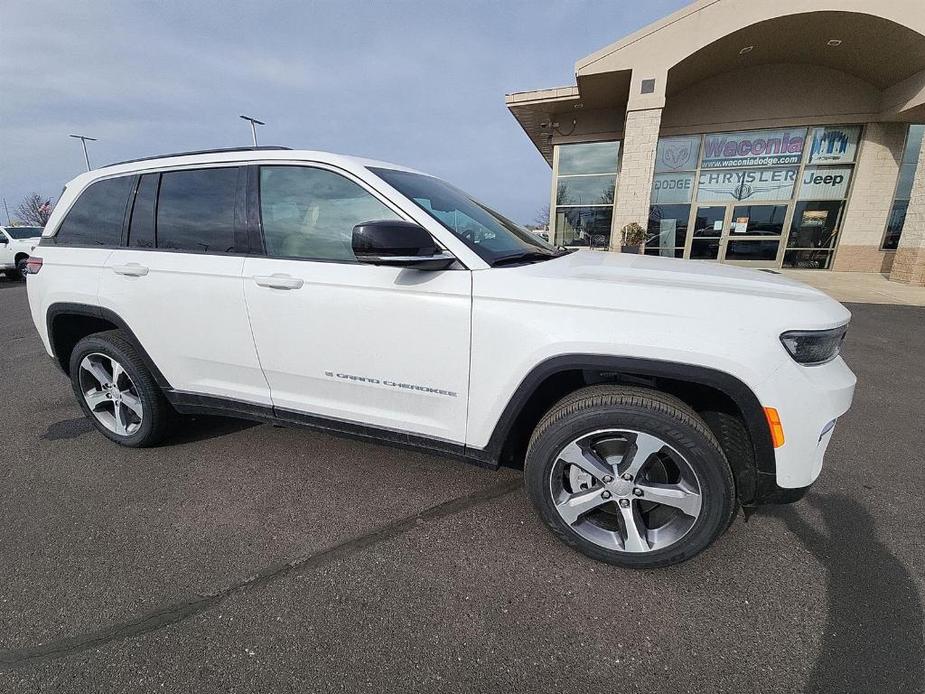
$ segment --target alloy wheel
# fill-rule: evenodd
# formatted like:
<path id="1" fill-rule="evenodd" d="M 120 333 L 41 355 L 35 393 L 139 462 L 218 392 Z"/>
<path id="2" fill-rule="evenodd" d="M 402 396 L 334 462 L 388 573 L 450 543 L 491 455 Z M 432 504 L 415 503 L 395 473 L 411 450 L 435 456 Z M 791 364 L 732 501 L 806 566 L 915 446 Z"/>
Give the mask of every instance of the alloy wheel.
<path id="1" fill-rule="evenodd" d="M 621 429 L 607 429 L 585 434 L 566 445 L 558 454 L 550 472 L 549 487 L 553 503 L 560 517 L 572 530 L 590 542 L 610 551 L 641 553 L 663 549 L 681 540 L 692 528 L 700 514 L 702 505 L 702 488 L 694 468 L 682 454 L 661 438 L 640 431 Z"/>
<path id="2" fill-rule="evenodd" d="M 120 363 L 111 357 L 100 353 L 91 353 L 84 357 L 80 364 L 79 379 L 80 386 L 85 402 L 96 419 L 108 430 L 120 436 L 130 436 L 137 432 L 143 422 L 144 412 L 142 403 L 134 383 Z"/>

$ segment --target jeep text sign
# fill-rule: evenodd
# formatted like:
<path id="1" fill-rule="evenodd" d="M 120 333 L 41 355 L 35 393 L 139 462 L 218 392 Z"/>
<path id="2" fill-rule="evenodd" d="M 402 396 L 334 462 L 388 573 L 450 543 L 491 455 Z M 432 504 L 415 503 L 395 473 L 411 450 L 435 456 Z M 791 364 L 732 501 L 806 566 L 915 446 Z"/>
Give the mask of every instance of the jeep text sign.
<path id="1" fill-rule="evenodd" d="M 806 138 L 806 129 L 785 129 L 712 134 L 705 136 L 702 168 L 706 169 L 742 167 L 770 166 L 800 163 Z"/>
<path id="2" fill-rule="evenodd" d="M 847 195 L 852 169 L 851 167 L 839 167 L 833 166 L 811 167 L 807 166 L 804 170 L 799 196 L 800 200 L 837 200 L 844 199 Z"/>

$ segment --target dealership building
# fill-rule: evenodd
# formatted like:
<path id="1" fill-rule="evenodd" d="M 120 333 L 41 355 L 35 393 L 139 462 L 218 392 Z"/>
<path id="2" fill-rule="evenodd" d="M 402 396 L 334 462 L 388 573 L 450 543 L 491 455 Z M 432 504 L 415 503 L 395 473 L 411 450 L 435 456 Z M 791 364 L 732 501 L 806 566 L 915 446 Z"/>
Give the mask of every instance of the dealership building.
<path id="1" fill-rule="evenodd" d="M 620 250 L 620 228 L 633 221 L 647 227 L 646 254 L 717 261 L 755 267 L 889 273 L 891 280 L 925 286 L 925 164 L 917 166 L 925 157 L 925 0 L 700 0 L 576 62 L 575 85 L 509 94 L 506 104 L 552 169 L 550 237 L 563 246 Z"/>

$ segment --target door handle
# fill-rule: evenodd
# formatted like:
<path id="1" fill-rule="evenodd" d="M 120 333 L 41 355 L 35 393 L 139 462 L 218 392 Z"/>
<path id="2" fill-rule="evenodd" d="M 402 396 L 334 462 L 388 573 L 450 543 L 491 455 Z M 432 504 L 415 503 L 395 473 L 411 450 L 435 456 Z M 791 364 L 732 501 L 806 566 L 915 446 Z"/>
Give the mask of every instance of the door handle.
<path id="1" fill-rule="evenodd" d="M 124 265 L 118 265 L 112 266 L 112 269 L 115 273 L 128 276 L 144 276 L 148 274 L 150 268 L 136 263 L 129 263 Z"/>
<path id="2" fill-rule="evenodd" d="M 304 283 L 302 279 L 283 274 L 276 274 L 267 276 L 254 276 L 254 280 L 258 286 L 279 289 L 284 289 L 289 290 L 298 289 L 302 287 Z"/>

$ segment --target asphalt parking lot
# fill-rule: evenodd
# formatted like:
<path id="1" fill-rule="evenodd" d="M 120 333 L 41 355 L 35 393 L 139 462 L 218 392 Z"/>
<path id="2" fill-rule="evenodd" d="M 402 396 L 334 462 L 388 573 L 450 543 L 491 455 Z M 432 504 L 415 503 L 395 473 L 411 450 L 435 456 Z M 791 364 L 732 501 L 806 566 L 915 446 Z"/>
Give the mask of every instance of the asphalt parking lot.
<path id="1" fill-rule="evenodd" d="M 515 471 L 489 472 L 454 461 L 300 430 L 213 418 L 190 420 L 161 448 L 137 451 L 120 448 L 95 433 L 81 415 L 65 378 L 46 357 L 30 320 L 24 287 L 0 279 L 0 412 L 0 691 L 113 692 L 315 692 L 364 690 L 406 692 L 925 692 L 923 621 L 925 586 L 925 308 L 856 305 L 845 356 L 860 378 L 855 407 L 838 425 L 822 476 L 808 497 L 796 505 L 740 517 L 714 547 L 686 564 L 665 570 L 635 573 L 593 562 L 559 544 L 534 516 Z"/>

